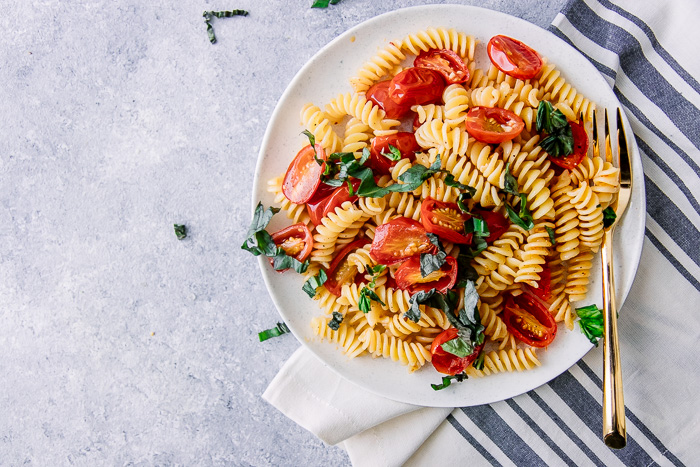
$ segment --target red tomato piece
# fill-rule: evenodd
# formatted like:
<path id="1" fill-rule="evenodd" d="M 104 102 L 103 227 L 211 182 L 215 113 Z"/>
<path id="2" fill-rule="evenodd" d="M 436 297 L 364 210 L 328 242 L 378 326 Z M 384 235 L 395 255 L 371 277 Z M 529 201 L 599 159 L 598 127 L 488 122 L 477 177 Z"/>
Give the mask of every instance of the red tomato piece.
<path id="1" fill-rule="evenodd" d="M 437 235 L 442 239 L 461 244 L 469 244 L 472 240 L 472 233 L 465 234 L 464 222 L 470 219 L 471 216 L 462 212 L 457 204 L 439 201 L 429 197 L 421 203 L 421 221 L 426 230 Z"/>
<path id="2" fill-rule="evenodd" d="M 302 223 L 298 223 L 279 230 L 271 235 L 273 242 L 284 250 L 287 255 L 292 257 L 301 262 L 305 261 L 310 255 L 314 244 L 313 237 L 310 231 L 306 225 Z M 274 263 L 271 257 L 269 261 L 272 266 Z M 277 272 L 282 272 L 286 270 L 281 270 Z"/>
<path id="3" fill-rule="evenodd" d="M 485 107 L 477 106 L 470 109 L 467 113 L 466 122 L 466 131 L 473 137 L 479 141 L 490 144 L 496 144 L 513 139 L 521 133 L 524 127 L 524 122 L 518 115 L 506 109 Z"/>
<path id="4" fill-rule="evenodd" d="M 580 123 L 570 121 L 569 124 L 571 128 L 574 144 L 574 149 L 572 154 L 563 156 L 556 157 L 550 156 L 549 160 L 556 165 L 565 169 L 571 170 L 581 163 L 588 151 L 589 143 L 588 137 L 584 126 L 582 122 Z"/>
<path id="5" fill-rule="evenodd" d="M 540 279 L 537 283 L 538 287 L 536 288 L 526 285 L 528 291 L 538 297 L 541 301 L 546 302 L 551 299 L 551 270 L 547 266 L 543 266 L 543 270 L 539 273 Z"/>
<path id="6" fill-rule="evenodd" d="M 387 80 L 375 84 L 366 91 L 366 98 L 374 103 L 384 110 L 387 118 L 392 119 L 398 119 L 404 116 L 410 112 L 410 105 L 402 104 L 396 102 L 388 96 L 388 92 L 391 81 Z"/>
<path id="7" fill-rule="evenodd" d="M 442 344 L 451 340 L 456 339 L 459 331 L 455 328 L 449 328 L 436 336 L 431 345 L 431 351 L 432 357 L 431 361 L 435 369 L 439 372 L 444 374 L 453 375 L 461 373 L 476 360 L 483 348 L 483 344 L 476 346 L 473 353 L 465 357 L 459 357 L 449 353 L 442 349 Z"/>
<path id="8" fill-rule="evenodd" d="M 424 105 L 437 102 L 441 100 L 443 91 L 445 87 L 445 82 L 440 73 L 436 71 L 424 68 L 412 67 L 402 71 L 392 78 L 388 88 L 388 96 L 397 103 L 403 106 Z"/>
<path id="9" fill-rule="evenodd" d="M 336 208 L 340 206 L 347 201 L 353 202 L 359 198 L 354 194 L 351 196 L 346 182 L 341 186 L 336 188 L 330 187 L 326 184 L 322 184 L 317 191 L 316 195 L 306 203 L 306 207 L 312 222 L 316 225 L 320 224 L 323 217 L 327 216 L 330 212 L 334 212 Z M 350 182 L 355 194 L 361 182 L 358 178 Z"/>
<path id="10" fill-rule="evenodd" d="M 522 294 L 516 297 L 508 296 L 506 303 L 503 319 L 509 331 L 516 337 L 528 345 L 535 347 L 545 347 L 551 343 L 556 336 L 557 326 L 553 317 L 544 305 L 533 297 L 527 294 Z"/>
<path id="11" fill-rule="evenodd" d="M 389 265 L 401 262 L 413 256 L 423 253 L 433 253 L 437 248 L 431 243 L 423 226 L 418 222 L 412 219 L 404 217 L 398 217 L 390 222 L 377 227 L 375 234 L 370 250 L 370 254 L 373 259 L 381 264 Z"/>
<path id="12" fill-rule="evenodd" d="M 336 254 L 327 271 L 327 279 L 324 284 L 327 290 L 337 296 L 341 296 L 342 284 L 348 284 L 353 282 L 358 271 L 357 267 L 347 262 L 347 256 L 356 249 L 361 248 L 369 243 L 369 239 L 363 237 L 355 240 L 344 247 L 340 252 Z"/>
<path id="13" fill-rule="evenodd" d="M 491 38 L 487 46 L 487 52 L 492 63 L 502 72 L 517 79 L 525 80 L 533 78 L 539 73 L 543 65 L 543 61 L 539 54 L 533 49 L 518 40 L 502 35 L 498 35 Z"/>
<path id="14" fill-rule="evenodd" d="M 421 52 L 414 61 L 414 66 L 438 71 L 443 77 L 448 85 L 453 84 L 466 82 L 470 78 L 470 73 L 466 64 L 460 56 L 452 50 L 446 49 L 431 49 L 426 52 Z"/>
<path id="15" fill-rule="evenodd" d="M 409 291 L 412 294 L 422 291 L 428 291 L 434 288 L 441 293 L 445 293 L 455 285 L 458 270 L 457 261 L 453 256 L 447 256 L 445 264 L 440 269 L 429 274 L 425 277 L 422 277 L 420 269 L 420 256 L 414 256 L 405 261 L 397 270 L 395 274 L 396 283 L 398 288 Z"/>
<path id="16" fill-rule="evenodd" d="M 499 238 L 509 228 L 510 224 L 509 220 L 504 216 L 497 212 L 478 208 L 472 211 L 473 215 L 482 219 L 486 222 L 490 235 L 484 239 L 488 244 Z"/>
<path id="17" fill-rule="evenodd" d="M 421 150 L 420 146 L 417 142 L 413 133 L 407 132 L 399 132 L 391 135 L 381 136 L 375 137 L 372 141 L 370 151 L 370 157 L 366 164 L 377 173 L 384 174 L 390 174 L 391 168 L 395 166 L 398 161 L 393 161 L 382 154 L 390 154 L 389 145 L 396 147 L 401 152 L 402 158 L 407 158 L 412 161 L 415 160 L 415 152 Z"/>
<path id="18" fill-rule="evenodd" d="M 301 149 L 289 166 L 284 178 L 282 188 L 283 193 L 292 203 L 299 204 L 305 203 L 312 198 L 320 184 L 320 177 L 325 169 L 325 163 L 319 165 L 314 158 L 314 149 L 309 145 Z M 325 161 L 326 157 L 325 151 L 319 144 L 315 145 L 317 157 Z"/>

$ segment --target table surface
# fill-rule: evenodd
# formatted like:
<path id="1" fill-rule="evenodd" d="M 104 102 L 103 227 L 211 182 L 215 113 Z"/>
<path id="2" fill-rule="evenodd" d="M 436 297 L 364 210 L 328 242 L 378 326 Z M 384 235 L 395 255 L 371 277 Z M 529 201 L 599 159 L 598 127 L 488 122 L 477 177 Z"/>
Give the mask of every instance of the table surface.
<path id="1" fill-rule="evenodd" d="M 259 397 L 288 356 L 300 345 L 289 335 L 259 344 L 257 334 L 280 319 L 265 289 L 256 261 L 239 248 L 250 220 L 253 174 L 261 140 L 274 106 L 293 76 L 314 53 L 345 30 L 386 11 L 437 1 L 399 0 L 388 2 L 345 0 L 327 9 L 309 9 L 312 0 L 261 2 L 253 0 L 155 3 L 132 0 L 45 0 L 38 2 L 7 0 L 0 16 L 0 189 L 0 409 L 0 457 L 5 464 L 68 465 L 349 465 L 344 450 L 326 445 L 282 415 Z M 504 11 L 546 28 L 565 0 L 484 0 L 461 2 Z M 209 44 L 202 10 L 248 9 L 250 16 L 212 20 L 219 43 Z M 189 237 L 178 242 L 172 229 L 174 224 L 187 224 Z"/>

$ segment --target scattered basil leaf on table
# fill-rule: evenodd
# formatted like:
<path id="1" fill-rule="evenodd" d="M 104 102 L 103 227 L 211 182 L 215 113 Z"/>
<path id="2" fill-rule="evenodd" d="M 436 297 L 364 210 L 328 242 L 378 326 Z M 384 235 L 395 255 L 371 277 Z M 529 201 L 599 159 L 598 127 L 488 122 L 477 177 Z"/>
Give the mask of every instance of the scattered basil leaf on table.
<path id="1" fill-rule="evenodd" d="M 205 19 L 205 23 L 207 27 L 207 31 L 210 42 L 213 44 L 217 42 L 211 22 L 212 17 L 223 18 L 227 18 L 235 16 L 246 16 L 249 14 L 246 10 L 237 9 L 236 10 L 224 11 L 204 11 L 203 16 Z"/>
<path id="2" fill-rule="evenodd" d="M 259 341 L 262 342 L 271 338 L 280 336 L 280 335 L 291 332 L 287 326 L 284 322 L 278 322 L 276 327 L 258 333 Z"/>
<path id="3" fill-rule="evenodd" d="M 174 229 L 176 236 L 178 240 L 181 240 L 187 237 L 187 229 L 185 225 L 178 224 L 174 224 Z"/>
<path id="4" fill-rule="evenodd" d="M 579 325 L 582 333 L 588 338 L 590 342 L 598 346 L 598 339 L 602 337 L 604 332 L 603 325 L 603 317 L 602 310 L 595 305 L 585 306 L 587 307 L 576 308 L 576 312 L 579 318 Z"/>

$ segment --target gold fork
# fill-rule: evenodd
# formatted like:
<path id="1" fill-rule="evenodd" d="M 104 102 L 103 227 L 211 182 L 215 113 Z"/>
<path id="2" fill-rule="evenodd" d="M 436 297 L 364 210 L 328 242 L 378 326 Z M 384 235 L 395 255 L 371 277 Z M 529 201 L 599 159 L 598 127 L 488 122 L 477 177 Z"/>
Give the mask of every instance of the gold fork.
<path id="1" fill-rule="evenodd" d="M 603 438 L 606 445 L 612 448 L 621 449 L 626 445 L 626 427 L 622 377 L 619 351 L 613 265 L 613 233 L 629 203 L 632 189 L 632 172 L 626 136 L 622 121 L 621 109 L 617 108 L 618 164 L 620 171 L 620 191 L 611 206 L 616 215 L 614 223 L 605 229 L 601 252 L 603 288 L 603 316 L 604 322 L 603 353 L 604 357 L 603 378 Z M 605 128 L 604 141 L 599 141 L 595 112 L 593 116 L 593 151 L 595 156 L 600 156 L 600 145 L 604 144 L 606 160 L 612 162 L 613 158 L 607 109 L 605 109 Z"/>

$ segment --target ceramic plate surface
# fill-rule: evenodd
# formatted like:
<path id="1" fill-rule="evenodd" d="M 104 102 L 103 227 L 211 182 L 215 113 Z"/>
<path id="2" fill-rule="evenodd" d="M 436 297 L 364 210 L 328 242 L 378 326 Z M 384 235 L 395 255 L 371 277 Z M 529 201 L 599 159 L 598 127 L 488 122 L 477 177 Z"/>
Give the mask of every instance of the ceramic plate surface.
<path id="1" fill-rule="evenodd" d="M 517 38 L 535 49 L 561 70 L 566 80 L 601 108 L 615 109 L 620 106 L 607 81 L 586 58 L 556 36 L 528 22 L 502 13 L 474 7 L 450 5 L 431 5 L 398 10 L 373 18 L 344 33 L 322 49 L 300 70 L 282 96 L 270 120 L 259 155 L 252 201 L 254 206 L 261 200 L 265 206 L 272 205 L 273 197 L 266 190 L 268 180 L 283 173 L 298 150 L 308 142 L 301 133 L 299 111 L 305 103 L 311 102 L 322 108 L 335 96 L 352 90 L 349 80 L 361 66 L 391 41 L 430 27 L 454 28 L 476 37 L 480 42 L 477 48 L 477 65 L 485 70 L 489 64 L 484 46 L 493 35 L 502 34 Z M 498 374 L 478 379 L 473 378 L 440 391 L 433 391 L 429 384 L 441 382 L 441 376 L 429 365 L 410 375 L 405 366 L 388 359 L 365 357 L 349 359 L 333 344 L 322 342 L 314 336 L 310 324 L 311 318 L 322 314 L 316 303 L 301 290 L 303 278 L 291 272 L 280 274 L 272 270 L 266 260 L 261 259 L 260 264 L 267 287 L 281 315 L 298 340 L 335 371 L 348 380 L 379 395 L 399 401 L 426 406 L 469 406 L 495 402 L 516 396 L 546 383 L 566 370 L 586 354 L 593 347 L 576 326 L 573 332 L 561 325 L 554 344 L 537 352 L 543 366 L 530 371 Z M 635 171 L 634 190 L 631 203 L 615 234 L 615 272 L 618 302 L 620 307 L 631 286 L 640 258 L 644 232 L 645 213 L 644 190 L 641 160 L 629 123 L 625 120 Z M 602 304 L 599 254 L 592 271 L 588 298 L 574 305 Z M 271 233 L 291 223 L 281 212 L 274 217 L 268 229 Z"/>

